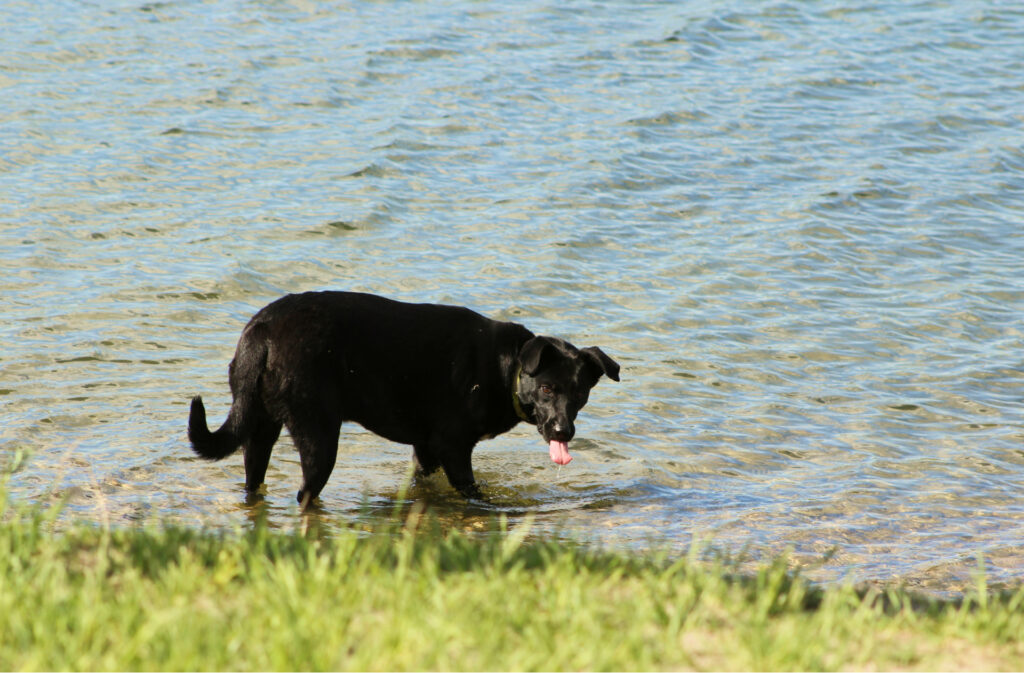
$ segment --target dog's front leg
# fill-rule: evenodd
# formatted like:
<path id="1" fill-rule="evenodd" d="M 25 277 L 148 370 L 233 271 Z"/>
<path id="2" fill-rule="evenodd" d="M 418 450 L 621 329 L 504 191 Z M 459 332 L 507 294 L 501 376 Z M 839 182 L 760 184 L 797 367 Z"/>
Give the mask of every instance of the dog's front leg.
<path id="1" fill-rule="evenodd" d="M 464 450 L 454 450 L 450 448 L 443 453 L 441 460 L 441 465 L 451 485 L 465 497 L 471 499 L 482 499 L 483 496 L 475 481 L 471 463 L 472 446 Z"/>
<path id="2" fill-rule="evenodd" d="M 431 452 L 427 447 L 420 445 L 414 445 L 413 457 L 417 474 L 423 476 L 429 476 L 441 467 L 441 463 Z"/>

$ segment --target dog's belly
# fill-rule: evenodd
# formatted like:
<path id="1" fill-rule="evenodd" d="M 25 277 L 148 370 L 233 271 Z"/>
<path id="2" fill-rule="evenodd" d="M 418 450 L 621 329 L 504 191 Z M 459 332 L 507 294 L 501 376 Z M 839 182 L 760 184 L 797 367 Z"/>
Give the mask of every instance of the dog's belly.
<path id="1" fill-rule="evenodd" d="M 389 441 L 401 444 L 411 445 L 424 444 L 426 437 L 426 433 L 409 428 L 398 426 L 394 424 L 380 424 L 372 421 L 368 422 L 355 418 L 349 420 L 357 423 L 365 429 L 378 436 Z"/>

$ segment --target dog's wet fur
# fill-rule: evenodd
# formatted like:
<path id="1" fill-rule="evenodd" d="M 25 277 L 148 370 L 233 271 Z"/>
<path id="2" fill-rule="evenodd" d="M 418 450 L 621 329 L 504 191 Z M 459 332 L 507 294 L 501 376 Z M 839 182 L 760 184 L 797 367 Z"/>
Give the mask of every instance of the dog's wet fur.
<path id="1" fill-rule="evenodd" d="M 476 442 L 506 432 L 523 420 L 534 424 L 545 441 L 562 448 L 575 435 L 574 421 L 602 374 L 618 382 L 620 366 L 597 347 L 579 349 L 561 339 L 536 335 L 517 323 L 494 321 L 464 307 L 404 303 L 373 295 L 347 292 L 313 292 L 286 296 L 261 309 L 244 328 L 228 372 L 233 401 L 225 423 L 213 433 L 208 429 L 204 404 L 198 395 L 192 401 L 188 432 L 195 454 L 210 460 L 222 459 L 243 447 L 247 492 L 256 493 L 263 483 L 273 446 L 285 425 L 299 453 L 304 482 L 296 497 L 306 509 L 322 491 L 335 465 L 341 422 L 354 421 L 388 440 L 411 445 L 419 473 L 428 474 L 442 468 L 452 486 L 468 498 L 481 498 L 470 461 Z"/>

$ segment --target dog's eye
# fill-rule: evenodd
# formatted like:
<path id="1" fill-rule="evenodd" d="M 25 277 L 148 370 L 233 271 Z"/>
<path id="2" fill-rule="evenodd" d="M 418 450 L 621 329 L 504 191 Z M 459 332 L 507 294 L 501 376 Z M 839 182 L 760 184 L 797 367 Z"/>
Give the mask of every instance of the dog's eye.
<path id="1" fill-rule="evenodd" d="M 545 395 L 549 395 L 553 394 L 553 390 L 551 386 L 544 384 L 546 385 L 541 385 L 540 388 L 541 393 Z"/>

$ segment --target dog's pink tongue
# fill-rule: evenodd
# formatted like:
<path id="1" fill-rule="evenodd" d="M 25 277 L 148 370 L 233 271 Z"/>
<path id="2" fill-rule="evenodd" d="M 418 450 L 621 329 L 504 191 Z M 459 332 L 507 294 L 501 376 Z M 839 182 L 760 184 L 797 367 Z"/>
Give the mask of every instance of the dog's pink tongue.
<path id="1" fill-rule="evenodd" d="M 560 465 L 567 465 L 572 459 L 568 451 L 568 445 L 566 442 L 562 442 L 555 440 L 551 440 L 549 444 L 549 454 L 552 461 Z"/>

